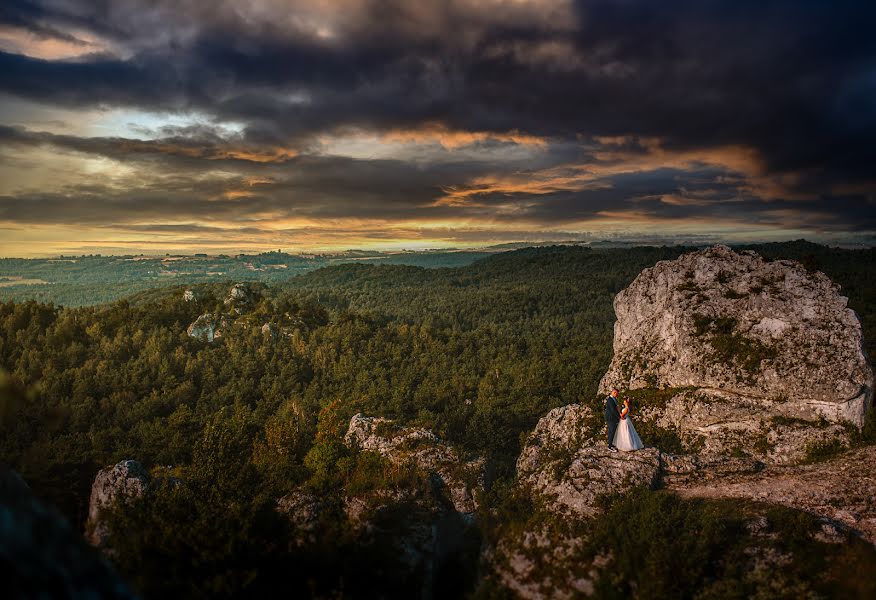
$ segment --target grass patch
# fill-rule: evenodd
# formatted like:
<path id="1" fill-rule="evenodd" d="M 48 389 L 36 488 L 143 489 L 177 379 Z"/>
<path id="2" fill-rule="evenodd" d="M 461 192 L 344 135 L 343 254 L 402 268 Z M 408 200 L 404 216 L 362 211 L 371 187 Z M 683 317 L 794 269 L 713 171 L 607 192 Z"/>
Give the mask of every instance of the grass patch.
<path id="1" fill-rule="evenodd" d="M 679 598 L 716 599 L 720 598 L 789 597 L 866 598 L 876 587 L 872 578 L 852 575 L 847 566 L 852 563 L 857 574 L 870 573 L 876 565 L 876 550 L 856 538 L 837 545 L 819 542 L 812 537 L 821 528 L 818 519 L 802 511 L 731 500 L 683 500 L 669 493 L 638 490 L 608 503 L 606 516 L 595 521 L 586 552 L 588 558 L 609 553 L 615 558 L 596 581 L 596 598 L 634 597 L 642 599 Z M 765 516 L 766 531 L 752 531 L 748 526 L 755 518 L 763 522 Z M 788 562 L 769 563 L 768 556 L 784 554 Z"/>
<path id="2" fill-rule="evenodd" d="M 801 464 L 811 464 L 825 461 L 835 457 L 844 452 L 847 448 L 845 444 L 841 439 L 832 438 L 808 443 L 807 445 L 804 458 Z"/>

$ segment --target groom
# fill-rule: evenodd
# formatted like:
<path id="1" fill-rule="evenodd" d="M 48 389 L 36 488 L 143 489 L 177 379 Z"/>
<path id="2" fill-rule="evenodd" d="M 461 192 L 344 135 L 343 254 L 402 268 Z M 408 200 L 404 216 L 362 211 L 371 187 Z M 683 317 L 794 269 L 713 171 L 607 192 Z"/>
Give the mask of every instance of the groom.
<path id="1" fill-rule="evenodd" d="M 606 397 L 605 404 L 605 417 L 607 428 L 608 447 L 611 452 L 617 452 L 618 450 L 613 444 L 613 439 L 619 423 L 620 415 L 616 399 L 618 395 L 618 389 L 613 387 L 611 390 L 610 395 Z"/>

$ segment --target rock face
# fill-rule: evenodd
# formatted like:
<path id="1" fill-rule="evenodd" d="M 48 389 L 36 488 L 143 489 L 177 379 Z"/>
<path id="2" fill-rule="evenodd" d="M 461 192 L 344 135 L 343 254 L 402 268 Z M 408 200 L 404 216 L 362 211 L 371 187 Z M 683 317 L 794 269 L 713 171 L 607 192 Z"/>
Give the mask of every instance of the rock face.
<path id="1" fill-rule="evenodd" d="M 481 459 L 464 462 L 454 449 L 440 441 L 434 433 L 422 428 L 397 427 L 391 420 L 378 417 L 366 417 L 360 413 L 352 417 L 345 438 L 346 444 L 358 446 L 362 450 L 375 451 L 397 464 L 412 461 L 418 468 L 431 474 L 440 488 L 444 488 L 448 499 L 456 512 L 463 514 L 473 514 L 477 507 L 474 492 L 475 488 L 484 486 L 485 462 Z"/>
<path id="2" fill-rule="evenodd" d="M 554 409 L 540 420 L 534 432 L 530 435 L 517 463 L 518 482 L 531 487 L 531 491 L 551 499 L 554 509 L 581 517 L 589 517 L 599 513 L 599 497 L 623 492 L 636 486 L 655 487 L 661 472 L 661 452 L 654 448 L 647 448 L 634 452 L 610 452 L 606 444 L 595 441 L 594 421 L 590 409 L 579 405 L 570 405 Z"/>
<path id="3" fill-rule="evenodd" d="M 132 460 L 127 460 L 119 463 L 114 466 L 103 469 L 98 473 L 93 484 L 90 497 L 88 517 L 86 525 L 86 538 L 92 545 L 102 548 L 106 548 L 109 530 L 101 518 L 101 510 L 112 505 L 117 497 L 138 497 L 144 493 L 148 486 L 148 474 L 139 462 Z"/>
<path id="4" fill-rule="evenodd" d="M 660 426 L 675 429 L 689 449 L 696 449 L 702 454 L 724 454 L 744 451 L 772 463 L 794 462 L 805 456 L 806 448 L 827 439 L 845 436 L 844 423 L 861 427 L 872 396 L 873 373 L 863 352 L 860 322 L 834 284 L 822 272 L 810 273 L 796 261 L 766 261 L 754 252 L 737 253 L 722 245 L 659 263 L 643 272 L 615 298 L 614 358 L 599 387 L 604 394 L 613 386 L 633 390 L 645 388 L 680 388 L 678 394 L 652 415 Z"/>
<path id="5" fill-rule="evenodd" d="M 320 514 L 323 507 L 319 498 L 303 491 L 297 490 L 277 500 L 276 510 L 287 517 L 295 527 L 298 537 L 293 541 L 299 546 L 316 542 L 316 532 L 319 522 Z"/>

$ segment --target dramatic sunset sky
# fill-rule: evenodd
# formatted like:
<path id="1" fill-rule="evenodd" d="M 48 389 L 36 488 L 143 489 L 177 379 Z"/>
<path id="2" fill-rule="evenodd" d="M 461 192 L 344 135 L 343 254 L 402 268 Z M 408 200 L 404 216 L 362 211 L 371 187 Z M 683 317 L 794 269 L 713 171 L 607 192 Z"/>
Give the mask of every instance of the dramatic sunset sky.
<path id="1" fill-rule="evenodd" d="M 35 256 L 65 253 L 138 253 L 465 247 L 514 241 L 618 239 L 705 241 L 808 239 L 834 244 L 874 245 L 876 230 L 876 11 L 871 2 L 786 0 L 287 0 L 3 0 L 0 10 L 0 256 Z"/>

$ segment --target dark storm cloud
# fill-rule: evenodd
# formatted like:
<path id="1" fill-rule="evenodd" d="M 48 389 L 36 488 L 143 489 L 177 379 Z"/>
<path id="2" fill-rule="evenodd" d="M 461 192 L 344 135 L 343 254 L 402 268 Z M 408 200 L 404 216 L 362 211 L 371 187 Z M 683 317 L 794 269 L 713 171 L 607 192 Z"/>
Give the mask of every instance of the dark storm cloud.
<path id="1" fill-rule="evenodd" d="M 876 36 L 870 35 L 876 9 L 859 1 L 824 2 L 787 0 L 781 2 L 672 0 L 662 2 L 589 0 L 576 3 L 571 23 L 465 22 L 464 3 L 450 3 L 445 10 L 429 15 L 436 31 L 405 30 L 401 9 L 386 1 L 371 2 L 350 22 L 344 22 L 339 41 L 317 39 L 300 28 L 254 24 L 226 9 L 192 11 L 189 4 L 122 2 L 110 11 L 110 3 L 72 3 L 61 13 L 32 2 L 11 2 L 10 18 L 39 28 L 55 19 L 119 38 L 133 36 L 125 45 L 136 52 L 127 60 L 42 61 L 7 55 L 0 56 L 5 91 L 56 102 L 93 103 L 147 107 L 195 107 L 252 123 L 253 132 L 298 135 L 344 124 L 385 127 L 438 119 L 468 131 L 520 129 L 538 135 L 656 135 L 680 145 L 747 143 L 761 150 L 774 170 L 827 167 L 852 177 L 874 162 L 873 138 L 876 133 L 872 95 L 876 81 Z M 302 92 L 310 102 L 295 104 L 283 99 L 291 92 Z M 166 36 L 166 44 L 145 43 Z M 471 42 L 458 39 L 470 29 Z"/>
<path id="2" fill-rule="evenodd" d="M 11 128 L 0 129 L 4 143 L 51 146 L 169 168 L 178 179 L 142 185 L 128 193 L 71 188 L 64 193 L 0 197 L 0 219 L 39 219 L 56 211 L 83 223 L 202 214 L 206 209 L 230 219 L 269 213 L 332 217 L 410 218 L 481 217 L 499 221 L 526 218 L 552 225 L 624 211 L 658 219 L 743 219 L 776 226 L 792 221 L 812 227 L 874 227 L 876 143 L 876 37 L 871 32 L 876 10 L 869 2 L 784 0 L 766 3 L 749 0 L 591 0 L 526 8 L 522 3 L 489 9 L 472 2 L 405 3 L 376 0 L 325 12 L 304 2 L 253 7 L 250 3 L 145 2 L 9 2 L 0 11 L 0 22 L 61 40 L 90 32 L 105 42 L 103 52 L 65 60 L 47 60 L 0 52 L 0 91 L 59 106 L 85 108 L 100 106 L 196 112 L 245 124 L 242 134 L 233 139 L 211 130 L 165 130 L 157 141 L 48 135 Z M 382 132 L 438 122 L 452 130 L 505 132 L 512 130 L 549 139 L 552 147 L 528 167 L 545 169 L 571 161 L 568 142 L 600 136 L 656 137 L 668 153 L 736 146 L 754 148 L 764 174 L 780 176 L 787 198 L 764 198 L 730 167 L 642 168 L 639 174 L 602 174 L 600 188 L 536 192 L 486 185 L 461 205 L 435 205 L 449 187 L 526 170 L 525 160 L 441 161 L 414 165 L 398 160 L 359 160 L 307 155 L 320 135 L 355 127 Z M 228 179 L 197 183 L 192 173 L 208 165 L 233 167 L 240 176 L 269 176 L 271 183 L 254 187 L 246 201 L 211 200 L 228 191 Z M 646 156 L 649 150 L 628 137 L 612 148 Z M 285 147 L 290 154 L 264 152 L 263 146 Z M 588 150 L 577 150 L 579 163 L 593 159 Z"/>

